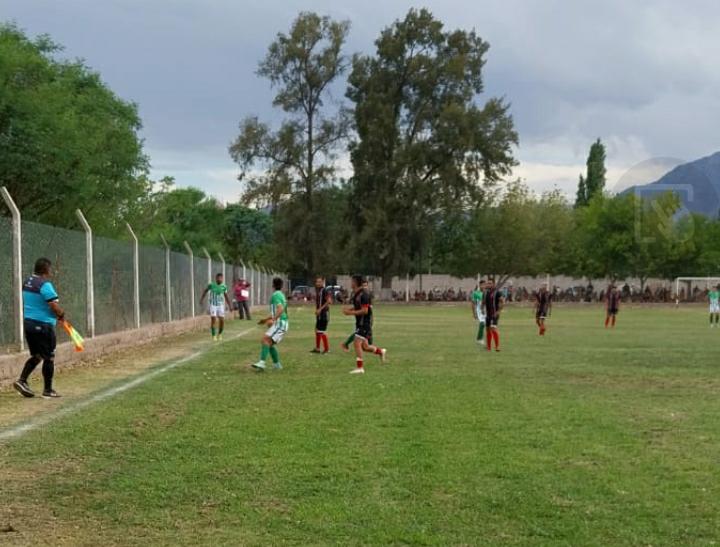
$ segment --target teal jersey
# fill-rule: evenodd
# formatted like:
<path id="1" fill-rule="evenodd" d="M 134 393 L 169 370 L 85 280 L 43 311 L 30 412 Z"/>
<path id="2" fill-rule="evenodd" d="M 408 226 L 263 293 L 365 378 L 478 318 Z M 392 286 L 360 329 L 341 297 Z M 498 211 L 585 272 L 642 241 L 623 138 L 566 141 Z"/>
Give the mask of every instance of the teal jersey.
<path id="1" fill-rule="evenodd" d="M 716 305 L 720 302 L 720 291 L 715 290 L 711 290 L 708 295 L 710 303 Z"/>
<path id="2" fill-rule="evenodd" d="M 225 295 L 228 291 L 227 287 L 224 283 L 220 284 L 213 282 L 208 285 L 208 290 L 210 297 L 209 302 L 211 306 L 219 306 L 224 305 L 225 301 Z"/>
<path id="3" fill-rule="evenodd" d="M 283 309 L 278 321 L 286 323 L 288 322 L 287 307 L 287 301 L 285 296 L 283 292 L 278 290 L 273 293 L 271 297 L 270 304 L 270 313 L 274 319 L 279 305 L 281 305 Z"/>

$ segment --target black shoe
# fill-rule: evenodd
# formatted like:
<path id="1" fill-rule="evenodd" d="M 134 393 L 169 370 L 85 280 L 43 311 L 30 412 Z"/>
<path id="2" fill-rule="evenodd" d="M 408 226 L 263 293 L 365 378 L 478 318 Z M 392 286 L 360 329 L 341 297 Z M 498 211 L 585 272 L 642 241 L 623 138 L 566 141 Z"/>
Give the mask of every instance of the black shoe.
<path id="1" fill-rule="evenodd" d="M 319 354 L 322 352 L 318 349 L 316 348 L 312 350 L 311 349 L 310 353 L 315 354 Z"/>
<path id="2" fill-rule="evenodd" d="M 52 390 L 47 390 L 43 391 L 42 397 L 46 399 L 56 398 L 60 398 L 62 396 L 56 392 L 57 391 L 50 389 Z"/>
<path id="3" fill-rule="evenodd" d="M 26 381 L 20 380 L 16 380 L 13 385 L 16 390 L 22 395 L 27 398 L 31 398 L 35 396 L 35 394 L 29 386 Z"/>

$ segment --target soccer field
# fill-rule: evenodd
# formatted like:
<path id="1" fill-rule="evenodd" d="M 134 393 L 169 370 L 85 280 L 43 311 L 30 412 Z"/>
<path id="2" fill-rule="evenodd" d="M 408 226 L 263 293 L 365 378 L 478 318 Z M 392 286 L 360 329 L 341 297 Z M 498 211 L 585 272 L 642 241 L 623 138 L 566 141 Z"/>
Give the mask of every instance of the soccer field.
<path id="1" fill-rule="evenodd" d="M 117 357 L 100 368 L 79 368 L 59 374 L 56 387 L 66 395 L 61 401 L 24 400 L 11 391 L 0 392 L 0 432 L 11 430 L 23 415 L 46 424 L 0 442 L 0 528 L 0 544 L 119 545 L 233 545 L 322 544 L 515 545 L 709 545 L 720 539 L 720 410 L 718 372 L 719 330 L 708 328 L 704 307 L 622 309 L 615 331 L 603 329 L 604 311 L 598 307 L 555 307 L 547 336 L 538 338 L 530 308 L 509 308 L 501 318 L 501 353 L 487 352 L 474 343 L 475 326 L 468 306 L 376 306 L 375 340 L 389 349 L 388 366 L 368 356 L 365 376 L 349 376 L 355 358 L 338 350 L 339 341 L 351 330 L 351 322 L 334 309 L 330 329 L 332 355 L 311 356 L 313 319 L 311 310 L 291 307 L 291 330 L 280 351 L 285 370 L 256 374 L 246 366 L 257 359 L 259 326 L 244 334 L 249 324 L 234 321 L 224 343 L 212 345 L 203 332 L 134 352 L 155 369 L 178 364 L 125 391 L 111 390 L 148 371 L 132 368 L 132 358 Z M 177 364 L 177 357 L 197 354 L 195 358 Z"/>

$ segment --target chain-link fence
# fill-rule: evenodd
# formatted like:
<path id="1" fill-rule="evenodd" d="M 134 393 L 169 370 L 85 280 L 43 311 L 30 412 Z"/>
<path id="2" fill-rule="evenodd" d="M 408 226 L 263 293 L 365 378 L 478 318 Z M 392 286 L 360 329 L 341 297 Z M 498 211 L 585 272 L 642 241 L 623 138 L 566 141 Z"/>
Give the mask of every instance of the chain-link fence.
<path id="1" fill-rule="evenodd" d="M 23 342 L 19 337 L 22 312 L 20 289 L 25 278 L 32 274 L 35 261 L 42 256 L 53 262 L 53 281 L 67 316 L 76 328 L 87 337 L 131 329 L 148 324 L 179 320 L 206 313 L 206 306 L 201 306 L 199 298 L 217 273 L 224 273 L 232 301 L 232 282 L 244 276 L 252 285 L 251 305 L 265 305 L 268 299 L 269 275 L 237 264 L 223 262 L 221 257 L 208 259 L 203 249 L 190 254 L 154 246 L 137 245 L 137 265 L 134 240 L 117 240 L 101 237 L 90 237 L 86 232 L 15 220 L 0 213 L 0 354 L 19 350 Z M 16 272 L 18 260 L 13 244 L 15 237 L 20 237 L 21 273 Z M 61 329 L 58 333 L 61 342 L 66 339 Z M 93 268 L 87 268 L 91 259 Z"/>

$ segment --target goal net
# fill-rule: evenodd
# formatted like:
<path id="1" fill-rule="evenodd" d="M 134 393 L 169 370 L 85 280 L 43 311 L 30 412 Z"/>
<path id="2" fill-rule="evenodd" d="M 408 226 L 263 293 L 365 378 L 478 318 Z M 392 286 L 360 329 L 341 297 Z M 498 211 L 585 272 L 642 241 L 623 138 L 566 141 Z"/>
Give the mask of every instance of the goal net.
<path id="1" fill-rule="evenodd" d="M 675 280 L 675 301 L 677 305 L 682 301 L 688 302 L 699 301 L 704 301 L 706 293 L 713 287 L 720 285 L 720 277 L 677 277 Z"/>

